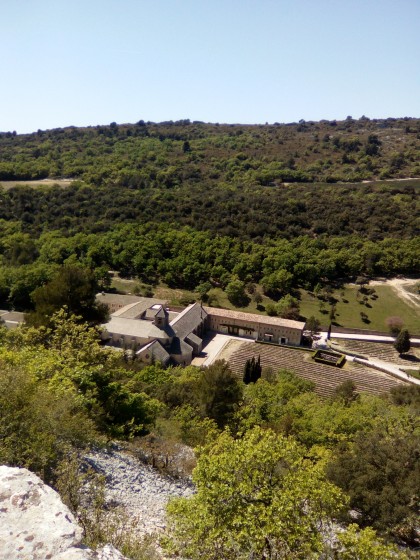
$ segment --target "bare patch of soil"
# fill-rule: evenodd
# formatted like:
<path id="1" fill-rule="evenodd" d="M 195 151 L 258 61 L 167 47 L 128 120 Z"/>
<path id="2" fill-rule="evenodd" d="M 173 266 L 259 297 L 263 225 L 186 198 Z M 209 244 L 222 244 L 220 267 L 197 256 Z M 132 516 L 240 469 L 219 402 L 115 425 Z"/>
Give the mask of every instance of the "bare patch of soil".
<path id="1" fill-rule="evenodd" d="M 57 185 L 61 187 L 67 187 L 76 180 L 74 179 L 45 179 L 41 180 L 5 181 L 0 181 L 0 185 L 6 190 L 13 188 L 17 186 L 23 186 L 23 185 L 35 188 L 39 187 Z"/>
<path id="2" fill-rule="evenodd" d="M 415 309 L 420 310 L 420 295 L 409 291 L 405 288 L 417 284 L 420 280 L 418 279 L 394 278 L 393 279 L 381 280 L 374 280 L 369 282 L 369 286 L 373 286 L 386 285 L 391 286 L 393 290 L 399 298 L 403 300 Z"/>

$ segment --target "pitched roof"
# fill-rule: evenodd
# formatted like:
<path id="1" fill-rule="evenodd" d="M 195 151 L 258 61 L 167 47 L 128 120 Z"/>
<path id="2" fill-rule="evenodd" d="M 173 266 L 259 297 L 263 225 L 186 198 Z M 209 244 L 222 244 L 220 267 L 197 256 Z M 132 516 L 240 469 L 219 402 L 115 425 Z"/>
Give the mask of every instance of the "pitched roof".
<path id="1" fill-rule="evenodd" d="M 166 302 L 164 300 L 160 300 L 152 298 L 140 298 L 140 300 L 133 303 L 129 304 L 113 313 L 112 316 L 116 317 L 133 318 L 131 319 L 139 318 L 145 312 L 155 305 L 163 306 Z M 155 314 L 153 312 L 153 317 Z"/>
<path id="2" fill-rule="evenodd" d="M 182 311 L 176 318 L 171 321 L 170 325 L 177 336 L 183 339 L 187 336 L 199 326 L 207 316 L 207 312 L 202 307 L 199 303 L 194 303 Z"/>
<path id="3" fill-rule="evenodd" d="M 154 340 L 137 351 L 135 355 L 140 355 L 146 352 L 146 351 L 150 351 L 153 357 L 157 360 L 164 363 L 168 363 L 170 356 L 166 350 L 162 346 L 158 341 Z"/>
<path id="4" fill-rule="evenodd" d="M 205 307 L 204 308 L 208 315 L 228 319 L 258 323 L 264 325 L 276 326 L 301 330 L 305 327 L 305 322 L 298 321 L 280 318 L 242 312 L 219 308 Z"/>
<path id="5" fill-rule="evenodd" d="M 197 345 L 198 346 L 202 343 L 202 339 L 193 333 L 190 333 L 190 334 L 186 336 L 185 341 L 190 344 L 192 343 Z"/>
<path id="6" fill-rule="evenodd" d="M 177 337 L 174 337 L 170 346 L 169 351 L 171 355 L 187 355 L 192 354 L 193 350 L 193 348 L 183 340 Z"/>
<path id="7" fill-rule="evenodd" d="M 168 313 L 163 306 L 162 304 L 159 309 L 157 311 L 155 315 L 155 317 L 167 318 L 168 317 Z"/>

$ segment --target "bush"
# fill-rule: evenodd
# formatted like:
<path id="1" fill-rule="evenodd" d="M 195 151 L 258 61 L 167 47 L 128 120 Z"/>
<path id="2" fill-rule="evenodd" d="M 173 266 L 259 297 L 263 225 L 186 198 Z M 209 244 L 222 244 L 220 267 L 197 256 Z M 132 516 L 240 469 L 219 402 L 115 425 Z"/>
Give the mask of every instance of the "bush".
<path id="1" fill-rule="evenodd" d="M 51 481 L 54 469 L 65 451 L 70 447 L 82 447 L 100 438 L 93 424 L 71 391 L 66 391 L 64 387 L 56 392 L 43 382 L 36 381 L 33 374 L 23 368 L 2 364 L 0 372 L 0 432 L 2 439 L 0 447 L 0 462 L 12 466 L 26 467 L 41 476 L 47 483 Z"/>

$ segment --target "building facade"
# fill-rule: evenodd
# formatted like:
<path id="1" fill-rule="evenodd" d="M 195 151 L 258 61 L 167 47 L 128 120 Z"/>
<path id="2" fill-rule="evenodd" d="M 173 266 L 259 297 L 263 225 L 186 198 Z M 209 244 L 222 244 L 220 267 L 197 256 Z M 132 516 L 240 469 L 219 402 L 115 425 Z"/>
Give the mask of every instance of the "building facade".
<path id="1" fill-rule="evenodd" d="M 206 333 L 210 331 L 279 344 L 300 345 L 305 323 L 296 321 L 217 308 L 205 307 L 198 303 L 191 304 L 180 312 L 174 312 L 169 309 L 166 301 L 132 296 L 122 296 L 111 294 L 98 294 L 98 301 L 107 305 L 110 311 L 110 319 L 103 327 L 103 340 L 110 346 L 132 351 L 141 360 L 146 363 L 159 361 L 165 364 L 189 365 L 194 357 L 200 355 L 203 349 L 203 339 Z"/>
<path id="2" fill-rule="evenodd" d="M 302 338 L 305 323 L 298 321 L 241 312 L 224 309 L 204 307 L 208 315 L 208 329 L 212 331 L 263 341 L 291 345 L 300 345 Z"/>

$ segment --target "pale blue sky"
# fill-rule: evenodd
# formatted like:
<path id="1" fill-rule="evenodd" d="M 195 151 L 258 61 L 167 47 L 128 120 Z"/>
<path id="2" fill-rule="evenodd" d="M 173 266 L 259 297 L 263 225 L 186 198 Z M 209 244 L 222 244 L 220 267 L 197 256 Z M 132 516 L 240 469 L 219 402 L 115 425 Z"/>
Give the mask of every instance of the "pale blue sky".
<path id="1" fill-rule="evenodd" d="M 50 0 L 0 0 L 1 47 L 0 52 L 0 131 L 15 130 L 19 133 L 70 125 L 78 126 L 126 122 L 188 119 L 209 122 L 249 123 L 285 122 L 367 116 L 371 118 L 412 116 L 420 118 L 420 0 Z"/>

